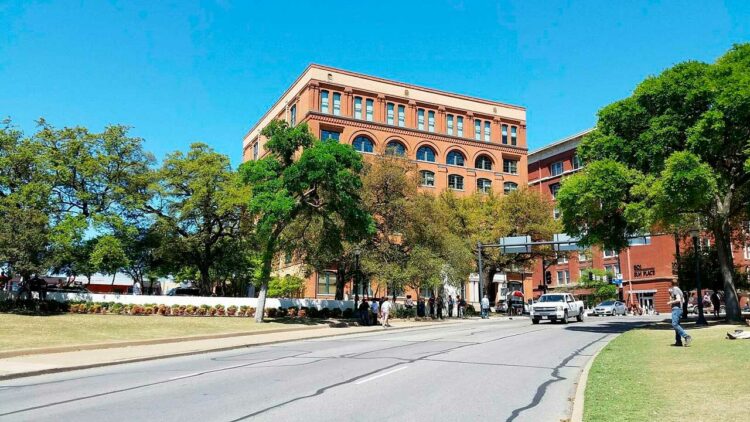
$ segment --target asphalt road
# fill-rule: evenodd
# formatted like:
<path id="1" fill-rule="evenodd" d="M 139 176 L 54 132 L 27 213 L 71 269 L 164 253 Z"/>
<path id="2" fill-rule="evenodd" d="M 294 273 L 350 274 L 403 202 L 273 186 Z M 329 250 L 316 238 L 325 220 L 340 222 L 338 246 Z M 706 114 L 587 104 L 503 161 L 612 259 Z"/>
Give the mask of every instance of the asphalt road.
<path id="1" fill-rule="evenodd" d="M 613 336 L 638 324 L 651 321 L 647 318 L 624 317 L 620 318 L 589 318 L 583 323 L 532 325 L 528 319 L 471 321 L 461 324 L 378 332 L 249 348 L 25 378 L 0 382 L 0 420 L 69 421 L 227 421 L 247 420 L 270 421 L 407 421 L 418 420 L 461 421 L 482 420 L 557 421 L 569 417 L 578 374 L 589 358 Z"/>

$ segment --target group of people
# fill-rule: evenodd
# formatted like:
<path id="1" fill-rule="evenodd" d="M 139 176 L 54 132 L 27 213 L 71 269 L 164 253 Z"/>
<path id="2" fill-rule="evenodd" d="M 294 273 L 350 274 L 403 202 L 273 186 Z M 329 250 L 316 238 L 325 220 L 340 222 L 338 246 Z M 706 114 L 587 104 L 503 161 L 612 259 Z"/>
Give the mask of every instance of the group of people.
<path id="1" fill-rule="evenodd" d="M 45 300 L 47 295 L 48 285 L 46 280 L 35 274 L 27 280 L 23 277 L 17 282 L 13 282 L 11 278 L 2 271 L 0 274 L 0 289 L 9 292 L 14 298 L 29 299 L 37 298 L 41 300 Z"/>
<path id="2" fill-rule="evenodd" d="M 460 295 L 455 298 L 451 295 L 446 299 L 439 295 L 437 297 L 431 296 L 426 302 L 424 298 L 419 298 L 416 302 L 412 299 L 411 295 L 407 295 L 404 306 L 412 316 L 412 310 L 416 309 L 416 316 L 422 318 L 429 317 L 433 319 L 444 319 L 444 312 L 447 311 L 447 317 L 452 318 L 454 314 L 454 308 L 456 311 L 456 316 L 460 318 L 464 318 L 467 303 Z M 358 318 L 361 325 L 373 325 L 379 323 L 385 327 L 390 327 L 389 320 L 393 311 L 394 303 L 387 297 L 363 299 L 358 308 Z"/>

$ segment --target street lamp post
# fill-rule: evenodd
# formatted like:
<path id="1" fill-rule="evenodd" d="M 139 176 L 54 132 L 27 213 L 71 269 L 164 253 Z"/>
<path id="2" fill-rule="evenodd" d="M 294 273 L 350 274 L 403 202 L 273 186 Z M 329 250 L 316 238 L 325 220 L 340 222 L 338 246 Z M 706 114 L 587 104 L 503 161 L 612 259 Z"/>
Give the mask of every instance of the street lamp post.
<path id="1" fill-rule="evenodd" d="M 355 264 L 354 287 L 354 298 L 355 296 L 354 304 L 354 308 L 355 312 L 358 308 L 359 296 L 359 287 L 360 282 L 359 277 L 360 270 L 359 272 L 359 259 L 361 251 L 357 246 L 354 251 L 355 259 Z"/>
<path id="2" fill-rule="evenodd" d="M 695 261 L 696 282 L 696 286 L 698 306 L 699 314 L 698 319 L 696 323 L 698 325 L 707 325 L 707 322 L 705 318 L 703 306 L 702 292 L 700 275 L 699 238 L 699 230 L 691 230 L 691 234 L 693 241 Z"/>

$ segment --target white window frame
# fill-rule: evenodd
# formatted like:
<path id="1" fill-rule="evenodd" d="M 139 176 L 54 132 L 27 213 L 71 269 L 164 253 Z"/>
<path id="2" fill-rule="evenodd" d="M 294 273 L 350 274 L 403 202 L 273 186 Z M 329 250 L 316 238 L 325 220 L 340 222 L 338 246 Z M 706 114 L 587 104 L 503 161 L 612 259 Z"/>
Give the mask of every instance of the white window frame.
<path id="1" fill-rule="evenodd" d="M 553 177 L 561 175 L 564 171 L 564 166 L 563 161 L 558 161 L 551 164 L 550 165 L 550 177 Z"/>
<path id="2" fill-rule="evenodd" d="M 329 108 L 330 92 L 327 90 L 321 90 L 320 95 L 320 109 L 321 113 L 329 113 Z"/>
<path id="3" fill-rule="evenodd" d="M 398 126 L 401 127 L 405 127 L 405 106 L 403 105 L 398 105 L 397 110 Z"/>
<path id="4" fill-rule="evenodd" d="M 365 111 L 366 121 L 374 121 L 374 100 L 370 99 L 366 99 L 365 104 Z"/>
<path id="5" fill-rule="evenodd" d="M 425 110 L 421 108 L 417 110 L 417 129 L 420 130 L 424 130 L 425 126 Z"/>
<path id="6" fill-rule="evenodd" d="M 333 115 L 339 116 L 341 113 L 341 94 L 337 92 L 333 92 Z"/>
<path id="7" fill-rule="evenodd" d="M 491 140 L 491 122 L 489 121 L 484 121 L 484 141 L 486 142 L 490 142 Z"/>
<path id="8" fill-rule="evenodd" d="M 354 116 L 352 116 L 356 119 L 362 119 L 362 97 L 358 96 L 354 98 Z"/>
<path id="9" fill-rule="evenodd" d="M 618 256 L 618 253 L 616 252 L 617 251 L 604 249 L 602 252 L 603 258 L 614 258 Z M 611 252 L 611 254 L 608 253 Z"/>
<path id="10" fill-rule="evenodd" d="M 435 130 L 435 112 L 433 111 L 428 111 L 428 120 L 427 118 L 428 126 L 428 132 L 434 132 Z"/>
<path id="11" fill-rule="evenodd" d="M 395 121 L 395 104 L 389 101 L 386 105 L 386 123 L 389 125 L 394 125 Z"/>
<path id="12" fill-rule="evenodd" d="M 453 135 L 454 131 L 454 124 L 453 119 L 454 121 L 454 116 L 451 114 L 447 114 L 446 119 L 446 133 L 449 135 Z"/>
<path id="13" fill-rule="evenodd" d="M 478 119 L 474 119 L 474 139 L 478 141 L 481 141 L 482 137 L 481 138 L 482 130 L 482 121 Z"/>
<path id="14" fill-rule="evenodd" d="M 420 182 L 421 186 L 428 187 L 434 187 L 435 185 L 435 173 L 431 171 L 427 170 L 421 170 L 420 173 Z M 427 176 L 431 177 L 430 183 L 425 183 L 427 180 Z"/>
<path id="15" fill-rule="evenodd" d="M 463 124 L 464 120 L 463 116 L 459 116 L 458 115 L 456 124 L 457 136 L 459 137 L 463 137 Z"/>

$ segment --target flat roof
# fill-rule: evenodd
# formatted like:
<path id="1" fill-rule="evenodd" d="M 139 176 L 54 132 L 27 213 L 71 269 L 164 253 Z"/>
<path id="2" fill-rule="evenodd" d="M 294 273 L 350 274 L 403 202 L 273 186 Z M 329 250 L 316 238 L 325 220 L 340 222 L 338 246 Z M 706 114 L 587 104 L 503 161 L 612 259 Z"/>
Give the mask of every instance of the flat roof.
<path id="1" fill-rule="evenodd" d="M 534 151 L 529 152 L 527 159 L 529 164 L 537 162 L 569 150 L 576 148 L 582 137 L 594 130 L 594 128 L 589 128 L 582 131 L 551 143 Z"/>

